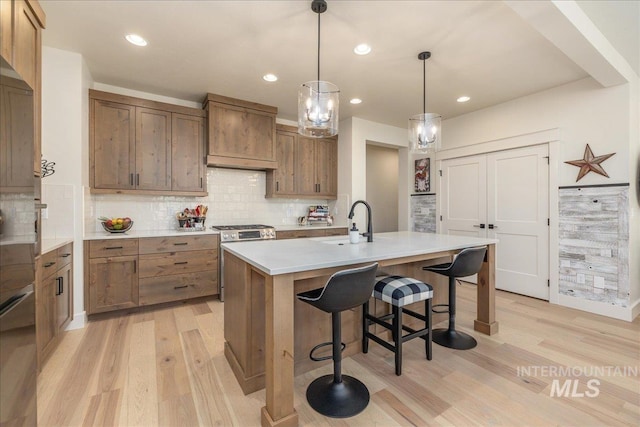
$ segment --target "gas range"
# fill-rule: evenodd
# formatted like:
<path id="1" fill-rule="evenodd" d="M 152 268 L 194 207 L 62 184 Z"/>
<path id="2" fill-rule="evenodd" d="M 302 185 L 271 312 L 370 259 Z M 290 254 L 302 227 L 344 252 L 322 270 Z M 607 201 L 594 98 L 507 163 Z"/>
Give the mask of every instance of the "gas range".
<path id="1" fill-rule="evenodd" d="M 220 231 L 220 242 L 229 242 L 251 240 L 270 240 L 276 238 L 276 232 L 273 226 L 259 224 L 251 224 L 247 225 L 229 225 L 211 226 L 212 229 Z"/>

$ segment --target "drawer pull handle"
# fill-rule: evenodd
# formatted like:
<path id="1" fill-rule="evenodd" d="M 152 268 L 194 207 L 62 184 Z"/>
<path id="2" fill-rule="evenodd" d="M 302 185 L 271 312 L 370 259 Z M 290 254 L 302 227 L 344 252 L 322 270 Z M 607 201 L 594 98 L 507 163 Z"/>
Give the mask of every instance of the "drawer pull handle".
<path id="1" fill-rule="evenodd" d="M 175 262 L 174 265 L 184 265 L 189 263 L 186 261 L 182 261 L 184 262 Z"/>
<path id="2" fill-rule="evenodd" d="M 49 262 L 45 264 L 44 267 L 47 268 L 48 268 L 56 264 L 56 262 Z"/>
<path id="3" fill-rule="evenodd" d="M 186 242 L 180 242 L 178 243 L 174 243 L 175 246 L 185 246 L 189 244 Z"/>
<path id="4" fill-rule="evenodd" d="M 71 255 L 70 253 L 66 253 L 61 255 L 63 256 L 61 257 L 65 258 L 69 257 Z"/>
<path id="5" fill-rule="evenodd" d="M 188 286 L 189 285 L 184 285 L 182 286 L 174 286 L 174 289 L 177 289 L 175 290 L 180 289 L 187 288 Z"/>
<path id="6" fill-rule="evenodd" d="M 114 247 L 106 247 L 105 250 L 112 250 L 123 249 L 123 246 L 118 246 Z"/>

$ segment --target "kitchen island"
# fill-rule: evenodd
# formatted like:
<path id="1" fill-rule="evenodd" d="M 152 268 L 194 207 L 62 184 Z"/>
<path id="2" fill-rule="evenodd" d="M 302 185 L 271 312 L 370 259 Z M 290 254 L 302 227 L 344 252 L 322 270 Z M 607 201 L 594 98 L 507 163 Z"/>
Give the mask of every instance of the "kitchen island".
<path id="1" fill-rule="evenodd" d="M 490 335 L 497 332 L 498 324 L 495 319 L 495 239 L 410 232 L 377 233 L 371 243 L 350 244 L 345 236 L 274 241 L 239 242 L 223 244 L 223 278 L 226 290 L 225 311 L 225 355 L 245 394 L 266 387 L 266 406 L 262 408 L 261 421 L 264 426 L 290 426 L 299 424 L 294 406 L 293 389 L 294 376 L 310 369 L 306 350 L 330 337 L 330 319 L 318 310 L 307 309 L 295 299 L 297 293 L 323 286 L 329 276 L 337 271 L 374 262 L 379 262 L 379 269 L 392 274 L 400 274 L 418 278 L 435 286 L 435 303 L 447 301 L 446 279 L 422 270 L 423 265 L 450 260 L 453 255 L 466 247 L 487 246 L 487 254 L 478 276 L 477 318 L 474 323 L 474 330 Z M 355 310 L 343 316 L 343 339 L 347 344 L 346 356 L 359 351 L 360 325 L 360 310 Z M 377 305 L 375 311 L 383 308 Z"/>

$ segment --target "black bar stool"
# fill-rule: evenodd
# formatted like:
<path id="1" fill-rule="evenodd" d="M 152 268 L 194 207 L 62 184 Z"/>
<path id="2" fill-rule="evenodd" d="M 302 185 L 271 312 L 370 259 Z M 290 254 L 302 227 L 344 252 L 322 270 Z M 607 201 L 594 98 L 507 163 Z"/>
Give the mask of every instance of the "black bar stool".
<path id="1" fill-rule="evenodd" d="M 407 341 L 419 337 L 425 340 L 426 360 L 432 360 L 431 327 L 431 319 L 433 290 L 430 285 L 416 279 L 397 275 L 377 276 L 373 297 L 392 305 L 392 313 L 377 317 L 369 314 L 369 300 L 363 306 L 363 352 L 368 353 L 368 339 L 372 339 L 395 354 L 395 375 L 401 375 L 402 359 L 402 344 Z M 369 332 L 369 325 L 373 322 L 391 330 L 394 344 L 388 342 Z M 426 322 L 424 328 L 416 330 L 402 324 L 402 317 L 403 313 Z M 425 315 L 403 308 L 403 306 L 425 300 Z M 402 336 L 403 330 L 408 331 L 409 334 Z M 391 318 L 393 323 L 385 322 Z"/>
<path id="2" fill-rule="evenodd" d="M 471 335 L 455 330 L 456 300 L 455 278 L 469 276 L 477 273 L 480 271 L 486 252 L 486 247 L 481 247 L 477 248 L 467 248 L 458 253 L 453 262 L 424 267 L 423 270 L 434 272 L 449 277 L 449 304 L 438 304 L 433 306 L 434 313 L 449 313 L 449 324 L 447 329 L 437 329 L 433 331 L 433 341 L 442 346 L 455 349 L 465 350 L 473 348 L 477 345 L 476 341 Z M 437 311 L 438 307 L 448 307 L 443 311 Z"/>
<path id="3" fill-rule="evenodd" d="M 370 398 L 368 389 L 362 382 L 355 378 L 341 373 L 342 350 L 346 347 L 341 342 L 341 312 L 363 305 L 370 298 L 375 282 L 375 276 L 378 264 L 375 263 L 364 267 L 339 271 L 331 276 L 324 287 L 301 293 L 297 295 L 299 299 L 311 305 L 332 315 L 332 341 L 315 346 L 311 351 L 310 356 L 312 360 L 322 360 L 333 359 L 334 371 L 333 375 L 325 375 L 314 380 L 307 388 L 306 397 L 311 407 L 322 415 L 337 418 L 344 418 L 353 416 L 364 410 L 368 404 Z M 332 345 L 332 356 L 319 358 L 312 356 L 315 350 L 326 345 Z"/>

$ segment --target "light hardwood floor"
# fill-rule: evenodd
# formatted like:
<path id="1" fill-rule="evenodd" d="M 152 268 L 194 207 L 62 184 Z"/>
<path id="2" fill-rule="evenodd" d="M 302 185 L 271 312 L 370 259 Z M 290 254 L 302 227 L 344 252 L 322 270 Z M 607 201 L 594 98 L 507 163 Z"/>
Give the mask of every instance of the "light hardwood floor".
<path id="1" fill-rule="evenodd" d="M 640 318 L 628 323 L 548 304 L 542 301 L 498 291 L 496 308 L 501 332 L 491 337 L 471 331 L 475 302 L 475 288 L 463 283 L 458 292 L 458 325 L 478 338 L 479 346 L 469 351 L 452 350 L 433 344 L 433 361 L 425 360 L 423 340 L 412 340 L 404 345 L 403 376 L 394 376 L 392 353 L 371 342 L 370 352 L 345 359 L 342 371 L 361 379 L 371 391 L 371 403 L 365 411 L 356 417 L 341 420 L 322 417 L 309 407 L 305 398 L 306 387 L 315 377 L 331 372 L 331 365 L 327 365 L 297 377 L 295 403 L 301 425 L 374 426 L 444 425 L 563 426 L 640 425 Z M 39 426 L 210 426 L 260 426 L 260 409 L 264 404 L 264 391 L 243 395 L 223 355 L 223 304 L 216 300 L 200 301 L 103 317 L 90 321 L 85 329 L 67 332 L 39 376 L 38 393 Z M 557 367 L 590 368 L 614 366 L 635 371 L 635 375 L 588 375 L 579 377 L 575 397 L 550 396 L 554 381 L 561 385 L 570 377 L 551 376 L 541 370 Z M 596 378 L 600 384 L 589 390 L 586 382 Z M 597 397 L 576 397 L 580 393 L 593 393 L 597 389 Z M 522 368 L 531 369 L 530 375 L 523 375 Z"/>

